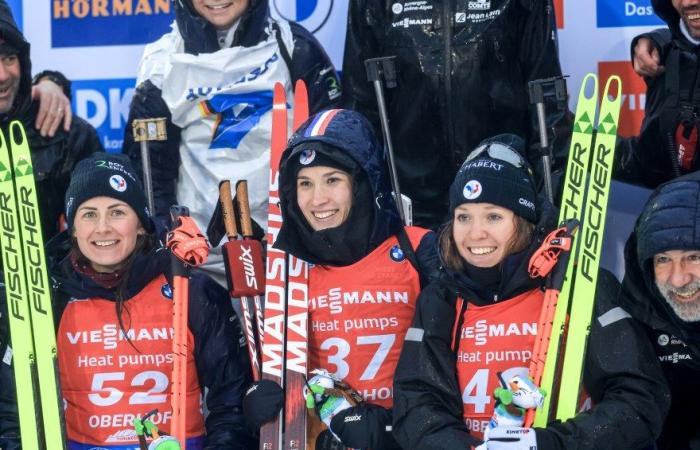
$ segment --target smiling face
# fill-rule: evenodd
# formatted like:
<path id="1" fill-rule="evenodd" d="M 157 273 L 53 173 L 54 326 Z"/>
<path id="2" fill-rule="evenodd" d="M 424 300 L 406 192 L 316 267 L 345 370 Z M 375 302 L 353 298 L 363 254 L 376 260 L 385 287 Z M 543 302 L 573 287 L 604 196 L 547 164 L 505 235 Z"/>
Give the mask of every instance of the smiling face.
<path id="1" fill-rule="evenodd" d="M 653 264 L 656 284 L 661 294 L 681 320 L 688 322 L 695 322 L 700 321 L 700 251 L 671 250 L 654 255 Z"/>
<path id="2" fill-rule="evenodd" d="M 249 6 L 249 0 L 192 0 L 195 11 L 210 23 L 217 29 L 224 30 L 230 28 L 243 14 Z"/>
<path id="3" fill-rule="evenodd" d="M 465 203 L 458 206 L 454 211 L 453 230 L 453 236 L 459 255 L 468 263 L 476 267 L 486 268 L 495 266 L 505 258 L 513 240 L 516 228 L 515 216 L 512 211 L 489 203 Z"/>
<path id="4" fill-rule="evenodd" d="M 20 61 L 18 55 L 8 55 L 2 54 L 0 57 L 0 114 L 8 113 L 12 108 L 17 94 L 19 90 L 21 74 Z"/>
<path id="5" fill-rule="evenodd" d="M 301 169 L 297 176 L 297 203 L 303 215 L 314 231 L 337 227 L 342 224 L 349 215 L 352 204 L 352 182 L 350 174 L 339 169 L 325 166 L 315 166 Z"/>
<path id="6" fill-rule="evenodd" d="M 691 36 L 696 39 L 700 39 L 700 0 L 672 0 L 672 4 L 681 17 L 687 28 Z"/>
<path id="7" fill-rule="evenodd" d="M 73 225 L 74 235 L 81 253 L 90 261 L 92 268 L 99 272 L 109 273 L 120 269 L 126 260 L 135 249 L 138 236 L 145 233 L 134 210 L 128 204 L 110 197 L 101 196 L 92 198 L 82 203 L 77 209 Z"/>

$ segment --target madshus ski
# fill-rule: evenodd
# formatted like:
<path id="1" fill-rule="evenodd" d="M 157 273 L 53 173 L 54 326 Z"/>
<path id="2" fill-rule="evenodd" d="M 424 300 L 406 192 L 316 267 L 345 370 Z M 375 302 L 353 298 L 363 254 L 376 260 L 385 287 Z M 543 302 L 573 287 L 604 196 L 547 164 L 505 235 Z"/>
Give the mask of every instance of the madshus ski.
<path id="1" fill-rule="evenodd" d="M 594 122 L 598 108 L 598 80 L 595 74 L 589 74 L 584 78 L 579 94 L 560 208 L 559 223 L 575 218 L 580 224 L 557 303 L 541 385 L 548 392 L 543 405 L 536 413 L 534 425 L 538 427 L 546 427 L 556 403 L 556 419 L 567 420 L 576 414 L 582 388 L 581 384 L 586 352 L 586 344 L 593 313 L 596 285 L 601 256 L 603 239 L 621 100 L 621 78 L 612 75 L 607 81 L 603 91 L 596 134 L 594 138 Z M 586 95 L 588 85 L 590 96 Z"/>
<path id="2" fill-rule="evenodd" d="M 53 449 L 66 449 L 58 374 L 55 330 L 48 273 L 46 267 L 43 238 L 32 163 L 28 141 L 22 123 L 14 120 L 8 127 L 7 135 L 0 133 L 0 244 L 4 269 L 4 277 L 12 346 L 12 357 L 16 386 L 22 448 L 26 450 Z"/>
<path id="3" fill-rule="evenodd" d="M 303 392 L 306 382 L 307 369 L 308 329 L 308 265 L 303 261 L 272 247 L 282 225 L 279 194 L 279 169 L 281 156 L 287 144 L 288 118 L 286 93 L 283 85 L 277 83 L 274 90 L 272 120 L 272 137 L 270 157 L 270 177 L 267 242 L 266 287 L 266 298 L 264 310 L 264 328 L 262 352 L 262 378 L 277 382 L 285 391 L 285 408 L 275 421 L 265 424 L 260 431 L 260 450 L 292 450 L 305 449 L 307 444 L 307 412 Z M 306 87 L 302 80 L 296 82 L 293 109 L 293 129 L 297 129 L 308 117 L 308 104 Z"/>

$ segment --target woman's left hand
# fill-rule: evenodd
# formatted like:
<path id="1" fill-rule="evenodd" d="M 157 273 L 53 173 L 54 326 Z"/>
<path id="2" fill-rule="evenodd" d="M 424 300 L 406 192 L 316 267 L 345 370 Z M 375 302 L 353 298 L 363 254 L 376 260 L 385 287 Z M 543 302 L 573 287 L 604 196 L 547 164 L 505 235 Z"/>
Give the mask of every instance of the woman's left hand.
<path id="1" fill-rule="evenodd" d="M 475 449 L 477 450 L 538 450 L 535 430 L 530 428 L 510 427 L 497 427 L 487 431 L 485 438 L 486 442 Z"/>

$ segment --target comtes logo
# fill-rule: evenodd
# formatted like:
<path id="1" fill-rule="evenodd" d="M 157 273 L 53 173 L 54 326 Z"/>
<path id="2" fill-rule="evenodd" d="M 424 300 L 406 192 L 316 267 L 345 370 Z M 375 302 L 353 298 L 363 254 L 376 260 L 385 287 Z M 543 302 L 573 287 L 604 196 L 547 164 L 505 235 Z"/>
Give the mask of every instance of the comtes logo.
<path id="1" fill-rule="evenodd" d="M 604 87 L 606 79 L 615 73 L 621 77 L 623 93 L 618 134 L 623 137 L 634 136 L 639 134 L 640 127 L 644 116 L 644 109 L 646 98 L 646 86 L 642 78 L 635 73 L 629 61 L 609 61 L 605 62 L 599 62 L 598 70 L 600 85 Z"/>
<path id="2" fill-rule="evenodd" d="M 52 48 L 67 47 L 144 44 L 153 41 L 169 30 L 169 25 L 174 20 L 173 3 L 169 0 L 51 0 L 51 28 Z"/>
<path id="3" fill-rule="evenodd" d="M 597 27 L 647 26 L 660 25 L 664 25 L 663 21 L 655 15 L 650 0 L 597 0 Z"/>
<path id="4" fill-rule="evenodd" d="M 316 33 L 320 29 L 327 23 L 333 9 L 334 2 L 326 0 L 270 0 L 273 11 L 276 15 L 287 20 L 298 22 L 312 33 Z"/>
<path id="5" fill-rule="evenodd" d="M 72 85 L 73 103 L 72 107 L 76 114 L 84 119 L 95 127 L 106 151 L 111 152 L 120 152 L 122 148 L 124 127 L 128 118 L 129 108 L 134 91 L 135 79 L 108 79 L 106 80 L 75 80 Z"/>

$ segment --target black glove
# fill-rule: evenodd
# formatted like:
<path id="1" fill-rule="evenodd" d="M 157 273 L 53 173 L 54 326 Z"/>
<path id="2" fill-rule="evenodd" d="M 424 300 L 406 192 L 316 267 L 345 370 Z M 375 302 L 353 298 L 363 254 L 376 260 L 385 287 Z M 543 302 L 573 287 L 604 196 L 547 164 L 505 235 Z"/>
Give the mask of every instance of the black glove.
<path id="1" fill-rule="evenodd" d="M 392 434 L 392 411 L 379 406 L 365 403 L 343 410 L 331 419 L 330 428 L 341 440 L 344 445 L 355 449 L 362 449 L 383 450 L 398 449 L 399 447 Z"/>
<path id="2" fill-rule="evenodd" d="M 326 429 L 319 433 L 316 439 L 315 446 L 315 450 L 346 450 L 346 447 L 334 436 L 330 430 Z"/>
<path id="3" fill-rule="evenodd" d="M 269 380 L 262 380 L 253 383 L 247 391 L 243 400 L 243 409 L 246 420 L 253 426 L 257 428 L 261 427 L 265 423 L 274 420 L 281 410 L 284 403 L 284 393 L 282 389 L 276 382 Z"/>

